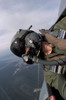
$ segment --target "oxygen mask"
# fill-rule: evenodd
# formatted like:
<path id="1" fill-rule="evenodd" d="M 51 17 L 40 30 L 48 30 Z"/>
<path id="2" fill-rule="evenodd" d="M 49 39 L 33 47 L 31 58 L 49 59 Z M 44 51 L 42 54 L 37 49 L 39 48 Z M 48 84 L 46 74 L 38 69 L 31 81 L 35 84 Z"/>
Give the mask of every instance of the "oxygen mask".
<path id="1" fill-rule="evenodd" d="M 26 50 L 25 49 L 25 54 L 22 55 L 23 60 L 28 64 L 33 64 L 34 63 L 33 58 L 33 57 L 37 55 L 37 51 L 33 48 L 31 47 L 25 48 Z"/>

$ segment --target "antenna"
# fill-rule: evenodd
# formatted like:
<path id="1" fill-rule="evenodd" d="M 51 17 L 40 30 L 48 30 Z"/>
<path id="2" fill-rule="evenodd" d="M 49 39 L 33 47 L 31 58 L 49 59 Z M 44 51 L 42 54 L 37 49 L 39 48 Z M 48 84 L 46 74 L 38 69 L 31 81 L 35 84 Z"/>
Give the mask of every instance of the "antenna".
<path id="1" fill-rule="evenodd" d="M 32 24 L 28 29 L 29 31 L 32 27 Z"/>

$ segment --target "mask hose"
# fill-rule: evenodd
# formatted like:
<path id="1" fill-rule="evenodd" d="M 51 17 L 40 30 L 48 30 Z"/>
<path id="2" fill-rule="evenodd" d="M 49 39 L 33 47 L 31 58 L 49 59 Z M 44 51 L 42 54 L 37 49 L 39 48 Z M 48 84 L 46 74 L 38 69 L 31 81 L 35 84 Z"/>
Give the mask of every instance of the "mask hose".
<path id="1" fill-rule="evenodd" d="M 39 59 L 35 57 L 34 56 L 33 60 L 35 63 L 39 63 L 45 65 L 61 65 L 66 64 L 66 58 L 61 59 L 57 60 L 49 61 Z"/>

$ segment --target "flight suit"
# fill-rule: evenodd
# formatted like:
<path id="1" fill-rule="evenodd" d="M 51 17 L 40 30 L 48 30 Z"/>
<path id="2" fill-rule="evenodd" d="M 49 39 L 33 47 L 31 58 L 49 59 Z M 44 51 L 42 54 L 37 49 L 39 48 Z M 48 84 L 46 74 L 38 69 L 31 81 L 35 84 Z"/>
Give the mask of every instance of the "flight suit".
<path id="1" fill-rule="evenodd" d="M 50 60 L 55 60 L 63 58 L 66 58 L 66 39 L 59 39 L 50 34 L 49 35 L 50 31 L 48 30 L 46 31 L 42 29 L 42 30 L 39 31 L 43 34 L 41 35 L 44 36 L 47 42 L 53 45 L 53 48 L 52 46 L 54 53 L 50 54 L 46 56 L 45 55 L 45 59 Z M 53 87 L 58 90 L 60 94 L 63 98 L 65 100 L 66 100 L 66 74 L 60 74 L 52 72 L 48 69 L 46 68 L 44 68 L 44 71 L 45 79 L 48 85 L 51 85 L 49 86 Z M 65 31 L 66 29 L 66 24 L 65 26 L 66 22 L 66 16 L 63 21 L 62 19 L 59 23 L 58 22 L 54 28 L 58 30 L 59 28 L 60 30 L 60 26 L 63 30 L 63 27 Z"/>
<path id="2" fill-rule="evenodd" d="M 46 81 L 51 87 L 53 87 L 59 91 L 60 95 L 63 97 L 64 100 L 66 100 L 66 77 L 63 74 L 57 74 L 57 73 L 52 72 L 48 70 L 47 68 L 44 68 L 44 75 L 45 75 L 45 79 Z M 49 55 L 45 56 L 45 58 L 46 60 L 57 60 L 57 59 L 66 58 L 66 40 L 65 39 L 60 39 L 62 42 L 59 41 L 59 39 L 57 40 L 58 39 L 50 34 L 48 34 L 47 32 L 45 36 L 46 36 L 47 39 L 46 39 L 49 43 L 52 43 L 54 45 L 52 47 L 54 52 L 55 53 L 49 54 Z M 62 42 L 64 43 L 64 45 L 62 45 Z M 60 46 L 58 44 L 61 44 Z M 49 36 L 51 36 L 49 37 Z M 53 38 L 55 38 L 53 39 Z M 50 38 L 51 37 L 51 38 Z"/>
<path id="3" fill-rule="evenodd" d="M 62 96 L 64 100 L 66 100 L 66 75 L 62 74 L 58 74 L 50 71 L 46 68 L 44 68 L 44 71 L 45 79 L 48 85 L 51 85 L 49 86 L 53 87 L 58 90 L 61 96 Z"/>

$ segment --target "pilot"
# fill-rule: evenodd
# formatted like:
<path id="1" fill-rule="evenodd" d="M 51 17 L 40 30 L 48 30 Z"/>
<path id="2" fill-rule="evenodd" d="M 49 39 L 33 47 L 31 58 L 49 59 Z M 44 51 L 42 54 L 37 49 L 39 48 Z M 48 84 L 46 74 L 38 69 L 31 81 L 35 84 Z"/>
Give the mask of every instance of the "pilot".
<path id="1" fill-rule="evenodd" d="M 48 42 L 44 42 L 46 41 L 42 42 L 42 50 L 45 56 L 46 60 L 55 60 L 63 58 L 66 58 L 66 40 L 64 39 L 58 39 L 52 35 L 48 33 L 50 32 L 49 31 L 41 30 L 40 31 L 42 32 L 42 36 L 43 34 Z M 60 97 L 60 100 L 63 100 L 64 99 L 65 100 L 66 100 L 66 72 L 63 74 L 60 73 L 60 74 L 53 72 L 51 72 L 48 68 L 44 68 L 44 72 L 46 83 L 48 83 L 49 86 L 53 87 L 59 91 L 61 97 Z M 65 65 L 65 69 L 66 71 L 66 67 Z M 54 44 L 54 48 L 53 46 Z M 62 99 L 61 98 L 64 98 Z"/>
<path id="2" fill-rule="evenodd" d="M 57 38 L 48 33 L 45 33 L 44 30 L 40 30 L 43 34 L 41 35 L 35 32 L 30 30 L 29 32 L 27 29 L 27 34 L 25 30 L 21 30 L 19 31 L 18 31 L 13 41 L 12 42 L 11 47 L 11 51 L 16 55 L 23 58 L 24 61 L 29 64 L 33 64 L 34 62 L 32 58 L 34 57 L 32 56 L 35 56 L 41 59 L 48 60 L 56 60 L 62 58 L 66 58 L 66 40 L 64 39 L 60 39 L 61 40 L 60 43 L 58 38 L 57 40 Z M 46 82 L 51 86 L 58 90 L 61 96 L 66 100 L 66 77 L 63 77 L 65 76 L 60 74 L 54 73 L 49 71 L 48 69 L 44 68 Z M 63 45 L 59 45 L 62 44 L 63 41 Z"/>

